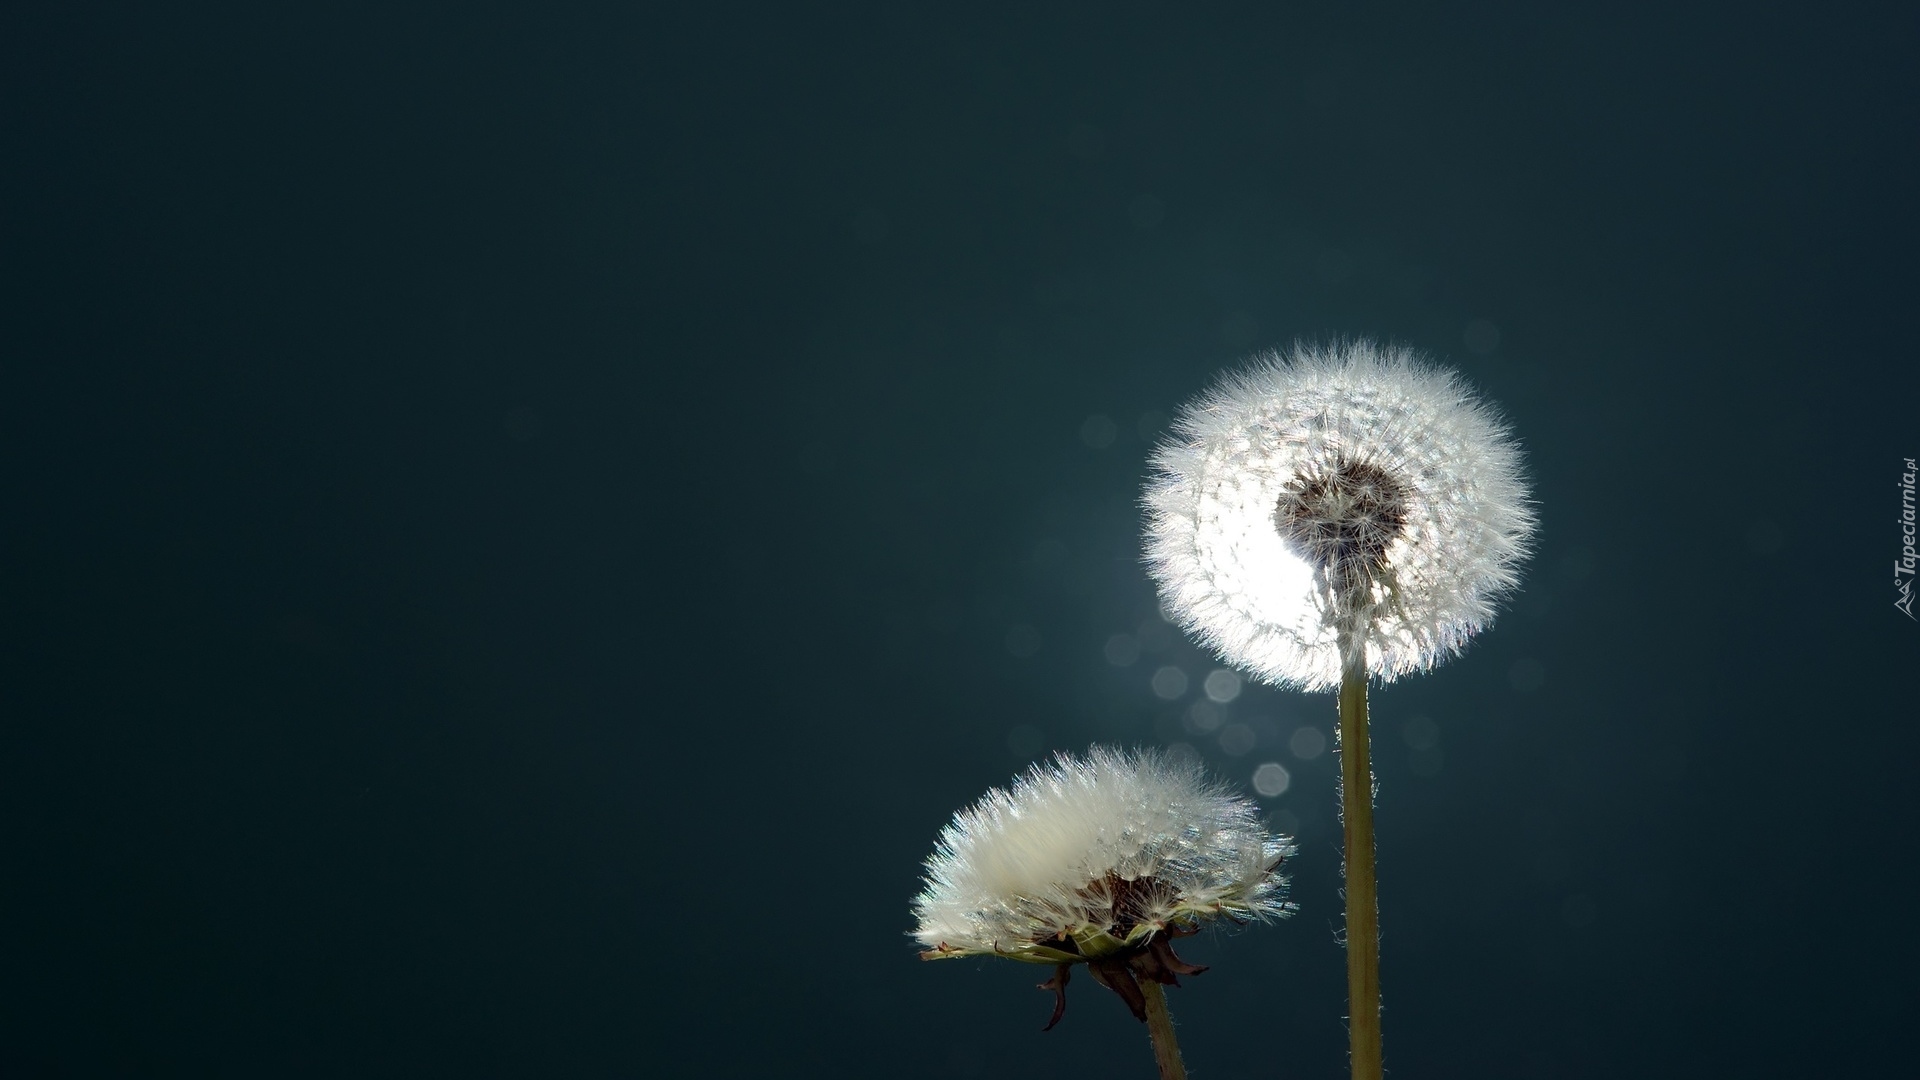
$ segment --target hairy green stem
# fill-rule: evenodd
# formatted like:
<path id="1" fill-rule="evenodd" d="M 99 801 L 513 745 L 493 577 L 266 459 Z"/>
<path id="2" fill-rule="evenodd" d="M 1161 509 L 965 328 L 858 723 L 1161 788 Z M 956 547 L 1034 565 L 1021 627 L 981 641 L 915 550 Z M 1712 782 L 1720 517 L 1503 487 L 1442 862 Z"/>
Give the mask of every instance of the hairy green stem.
<path id="1" fill-rule="evenodd" d="M 1356 635 L 1347 641 L 1339 697 L 1339 745 L 1342 779 L 1342 810 L 1344 826 L 1346 934 L 1350 1027 L 1350 1060 L 1352 1080 L 1382 1080 L 1383 1070 L 1379 975 L 1379 941 L 1373 818 L 1373 780 L 1369 755 L 1367 685 L 1364 638 Z"/>
<path id="2" fill-rule="evenodd" d="M 1145 1002 L 1146 1019 L 1151 1041 L 1161 1080 L 1186 1080 L 1186 1074 L 1162 986 L 1154 980 L 1143 978 L 1139 983 Z"/>

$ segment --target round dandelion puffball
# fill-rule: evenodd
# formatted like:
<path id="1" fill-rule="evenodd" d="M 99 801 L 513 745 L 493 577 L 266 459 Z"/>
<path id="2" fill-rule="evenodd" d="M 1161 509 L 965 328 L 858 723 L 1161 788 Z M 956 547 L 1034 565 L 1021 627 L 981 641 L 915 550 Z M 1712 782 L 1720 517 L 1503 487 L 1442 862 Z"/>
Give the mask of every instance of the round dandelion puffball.
<path id="1" fill-rule="evenodd" d="M 1168 613 L 1227 661 L 1272 682 L 1320 690 L 1340 682 L 1342 627 L 1364 636 L 1369 674 L 1384 679 L 1429 668 L 1460 651 L 1515 585 L 1535 527 L 1517 446 L 1504 425 L 1452 372 L 1423 364 L 1409 349 L 1352 342 L 1267 355 L 1224 377 L 1176 416 L 1171 436 L 1156 449 L 1145 493 L 1147 561 Z"/>
<path id="2" fill-rule="evenodd" d="M 919 926 L 912 932 L 931 958 L 986 954 L 1045 964 L 1071 964 L 1139 948 L 1156 934 L 1222 915 L 1241 921 L 1277 917 L 1290 911 L 1278 865 L 1296 849 L 1287 837 L 1268 834 L 1255 804 L 1208 779 L 1198 762 L 1177 761 L 1155 751 L 1128 751 L 1094 747 L 1084 758 L 1065 754 L 1031 768 L 1007 789 L 994 788 L 945 827 L 925 868 L 925 887 L 913 904 Z"/>

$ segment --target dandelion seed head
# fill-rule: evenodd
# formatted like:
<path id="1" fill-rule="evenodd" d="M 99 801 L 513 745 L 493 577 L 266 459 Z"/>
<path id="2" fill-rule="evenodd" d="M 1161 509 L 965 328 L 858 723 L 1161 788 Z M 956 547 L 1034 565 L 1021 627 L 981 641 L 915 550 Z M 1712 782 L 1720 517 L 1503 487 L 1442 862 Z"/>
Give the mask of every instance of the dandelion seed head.
<path id="1" fill-rule="evenodd" d="M 1176 416 L 1170 436 L 1157 448 L 1144 498 L 1148 519 L 1145 556 L 1166 608 L 1179 623 L 1230 662 L 1272 682 L 1319 690 L 1339 682 L 1342 630 L 1364 630 L 1370 674 L 1385 679 L 1429 668 L 1455 654 L 1492 619 L 1501 600 L 1514 588 L 1536 526 L 1516 444 L 1498 417 L 1454 373 L 1423 364 L 1410 350 L 1357 341 L 1270 354 L 1224 377 Z"/>
<path id="2" fill-rule="evenodd" d="M 1255 804 L 1208 779 L 1199 762 L 1179 762 L 1161 753 L 1095 747 L 1084 757 L 1064 754 L 1032 767 L 1008 788 L 994 788 L 945 827 L 925 868 L 925 887 L 913 904 L 918 926 L 913 933 L 930 958 L 986 954 L 1046 964 L 1075 963 L 1139 947 L 1157 933 L 1223 915 L 1238 921 L 1279 917 L 1291 911 L 1278 865 L 1295 850 L 1290 839 L 1268 833 Z"/>

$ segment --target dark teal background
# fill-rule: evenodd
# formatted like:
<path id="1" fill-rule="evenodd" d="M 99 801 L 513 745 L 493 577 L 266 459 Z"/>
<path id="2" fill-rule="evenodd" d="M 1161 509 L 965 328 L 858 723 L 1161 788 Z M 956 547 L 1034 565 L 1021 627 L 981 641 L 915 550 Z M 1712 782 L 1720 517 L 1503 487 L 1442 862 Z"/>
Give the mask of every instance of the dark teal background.
<path id="1" fill-rule="evenodd" d="M 1155 426 L 1227 364 L 1298 338 L 1386 337 L 1451 363 L 1501 406 L 1527 450 L 1543 526 L 1524 592 L 1462 659 L 1375 692 L 1387 1059 L 1394 1077 L 1838 1076 L 1911 1070 L 1918 626 L 1892 609 L 1901 459 L 1920 454 L 1914 390 L 1916 19 L 1912 5 L 420 5 L 25 5 L 0 16 L 0 425 L 5 562 L 0 965 L 6 990 L 5 1076 L 1151 1076 L 1144 1031 L 1088 979 L 1049 1034 L 1040 970 L 984 961 L 920 964 L 906 935 L 920 865 L 947 816 L 1044 750 L 1184 741 L 1234 783 L 1277 760 L 1293 785 L 1266 807 L 1300 827 L 1293 921 L 1197 939 L 1183 951 L 1214 968 L 1170 996 L 1195 1077 L 1339 1077 L 1346 1055 L 1332 755 L 1298 760 L 1287 734 L 1332 722 L 1333 699 L 1252 687 L 1228 707 L 1261 741 L 1237 757 L 1148 690 L 1156 666 L 1213 667 L 1178 635 L 1128 668 L 1102 658 L 1109 636 L 1154 626 L 1135 501 Z M 1438 725 L 1440 758 L 1417 756 L 1403 735 L 1417 715 Z"/>

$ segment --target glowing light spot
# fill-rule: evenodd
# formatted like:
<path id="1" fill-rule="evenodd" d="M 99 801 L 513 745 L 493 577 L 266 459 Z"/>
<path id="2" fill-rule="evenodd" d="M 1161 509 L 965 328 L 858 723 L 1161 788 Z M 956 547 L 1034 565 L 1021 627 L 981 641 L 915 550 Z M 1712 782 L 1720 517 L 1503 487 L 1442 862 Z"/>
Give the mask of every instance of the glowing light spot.
<path id="1" fill-rule="evenodd" d="M 1203 699 L 1192 704 L 1186 714 L 1185 725 L 1189 731 L 1198 734 L 1210 732 L 1220 728 L 1225 719 L 1223 711 L 1216 704 Z"/>
<path id="2" fill-rule="evenodd" d="M 1279 796 L 1287 790 L 1290 784 L 1290 774 L 1284 767 L 1275 762 L 1266 762 L 1257 767 L 1252 774 L 1252 783 L 1259 796 L 1270 798 Z"/>
<path id="3" fill-rule="evenodd" d="M 1303 726 L 1295 731 L 1289 739 L 1289 748 L 1295 757 L 1304 761 L 1314 760 L 1326 750 L 1326 736 L 1318 729 L 1311 726 Z"/>
<path id="4" fill-rule="evenodd" d="M 1223 704 L 1231 702 L 1239 696 L 1242 685 L 1240 677 L 1234 671 L 1226 669 L 1217 669 L 1206 677 L 1203 684 L 1204 692 L 1209 699 L 1217 703 Z"/>
<path id="5" fill-rule="evenodd" d="M 1188 677 L 1179 667 L 1168 665 L 1160 667 L 1153 675 L 1151 681 L 1152 691 L 1163 700 L 1174 700 L 1184 695 L 1188 687 Z"/>

